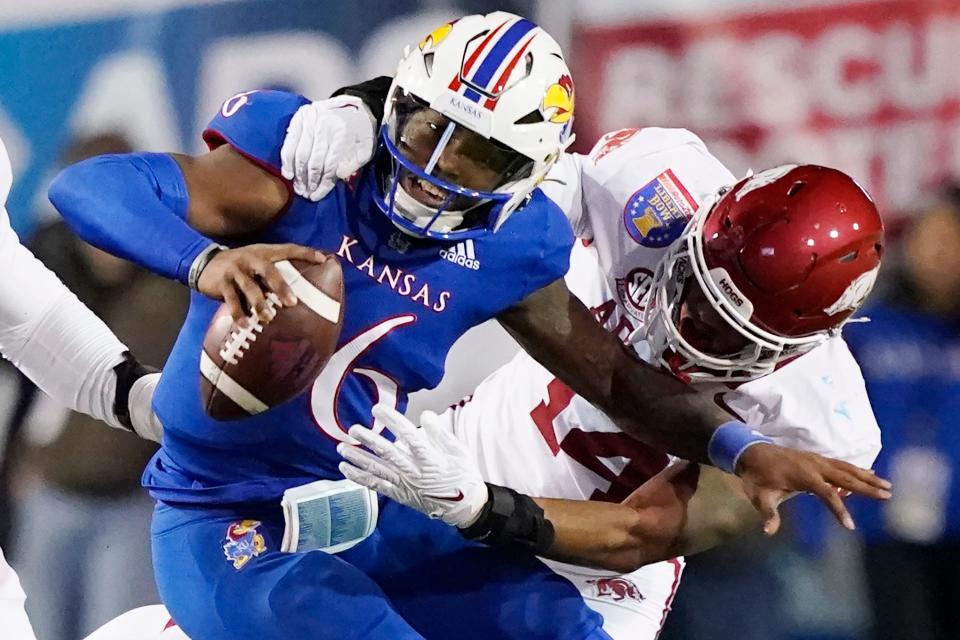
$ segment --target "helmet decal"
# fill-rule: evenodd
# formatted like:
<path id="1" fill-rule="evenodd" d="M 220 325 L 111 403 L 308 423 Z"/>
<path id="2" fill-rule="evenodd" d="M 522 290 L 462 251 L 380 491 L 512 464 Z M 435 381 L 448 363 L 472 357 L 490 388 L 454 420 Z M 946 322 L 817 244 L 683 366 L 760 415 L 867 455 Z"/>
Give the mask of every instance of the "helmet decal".
<path id="1" fill-rule="evenodd" d="M 799 165 L 791 164 L 786 164 L 765 170 L 751 176 L 735 194 L 735 199 L 738 201 L 748 194 L 765 186 L 772 184 L 797 167 Z"/>
<path id="2" fill-rule="evenodd" d="M 726 269 L 722 267 L 710 269 L 709 274 L 712 280 L 716 285 L 725 300 L 736 309 L 743 319 L 748 320 L 753 314 L 753 305 L 743 292 L 736 286 Z"/>
<path id="3" fill-rule="evenodd" d="M 863 302 L 872 290 L 876 281 L 879 271 L 879 265 L 873 269 L 862 274 L 854 280 L 834 303 L 824 309 L 824 312 L 830 315 L 834 315 L 843 311 L 854 310 L 860 307 Z"/>
<path id="4" fill-rule="evenodd" d="M 456 21 L 451 21 L 437 28 L 425 37 L 419 44 L 419 49 L 425 53 L 426 53 L 437 47 L 451 32 Z"/>
<path id="5" fill-rule="evenodd" d="M 569 75 L 565 74 L 560 77 L 558 81 L 548 87 L 543 99 L 541 110 L 550 122 L 562 124 L 571 120 L 573 116 L 574 104 L 574 88 L 572 79 Z"/>

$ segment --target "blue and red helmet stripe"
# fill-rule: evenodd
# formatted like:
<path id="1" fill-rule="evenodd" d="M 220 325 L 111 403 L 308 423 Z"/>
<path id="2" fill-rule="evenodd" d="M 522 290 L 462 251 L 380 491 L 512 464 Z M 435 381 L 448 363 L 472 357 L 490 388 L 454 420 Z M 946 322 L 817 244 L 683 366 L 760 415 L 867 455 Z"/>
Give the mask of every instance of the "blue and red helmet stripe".
<path id="1" fill-rule="evenodd" d="M 484 56 L 477 69 L 468 81 L 470 85 L 486 89 L 492 82 L 493 76 L 513 49 L 517 46 L 526 34 L 537 28 L 537 25 L 526 19 L 520 19 L 512 25 L 493 45 L 489 52 Z M 465 97 L 475 102 L 479 102 L 481 97 L 480 93 L 468 87 L 464 93 Z"/>
<path id="2" fill-rule="evenodd" d="M 449 89 L 453 91 L 458 91 L 461 87 L 461 77 L 465 77 L 470 71 L 473 65 L 482 53 L 489 43 L 509 20 L 506 20 L 491 31 L 466 61 L 460 71 L 450 82 Z"/>

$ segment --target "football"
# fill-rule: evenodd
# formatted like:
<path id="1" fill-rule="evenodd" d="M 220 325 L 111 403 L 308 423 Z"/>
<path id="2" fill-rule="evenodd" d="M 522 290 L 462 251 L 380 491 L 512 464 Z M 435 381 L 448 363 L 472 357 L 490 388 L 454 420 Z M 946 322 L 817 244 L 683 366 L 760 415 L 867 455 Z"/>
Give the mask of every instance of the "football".
<path id="1" fill-rule="evenodd" d="M 343 316 L 343 275 L 338 259 L 332 257 L 321 264 L 293 260 L 274 263 L 298 299 L 297 304 L 284 308 L 274 292 L 267 295 L 269 320 L 260 320 L 254 315 L 245 329 L 235 323 L 226 304 L 222 304 L 211 321 L 204 340 L 200 363 L 202 403 L 207 414 L 218 420 L 233 420 L 264 412 L 299 395 L 314 381 L 336 349 Z"/>

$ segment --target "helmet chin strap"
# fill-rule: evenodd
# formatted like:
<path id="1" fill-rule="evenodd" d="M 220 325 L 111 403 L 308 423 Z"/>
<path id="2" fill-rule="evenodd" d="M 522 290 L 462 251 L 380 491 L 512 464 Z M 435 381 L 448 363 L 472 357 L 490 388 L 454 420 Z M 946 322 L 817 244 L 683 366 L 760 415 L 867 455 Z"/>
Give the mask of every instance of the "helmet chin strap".
<path id="1" fill-rule="evenodd" d="M 394 210 L 415 225 L 421 228 L 426 228 L 434 217 L 438 218 L 430 230 L 442 232 L 449 232 L 461 224 L 463 220 L 463 212 L 453 211 L 444 211 L 437 217 L 437 210 L 422 203 L 406 192 L 402 185 L 397 185 L 394 198 Z"/>

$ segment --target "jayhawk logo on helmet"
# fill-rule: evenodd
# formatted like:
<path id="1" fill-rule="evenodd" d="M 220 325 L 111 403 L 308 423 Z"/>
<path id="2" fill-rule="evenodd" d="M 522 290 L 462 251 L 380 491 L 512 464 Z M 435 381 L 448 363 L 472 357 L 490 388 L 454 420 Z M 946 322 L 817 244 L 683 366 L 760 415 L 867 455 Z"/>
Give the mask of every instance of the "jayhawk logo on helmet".
<path id="1" fill-rule="evenodd" d="M 234 568 L 238 570 L 243 568 L 253 557 L 257 557 L 266 550 L 266 544 L 264 538 L 257 530 L 261 525 L 261 521 L 251 520 L 243 520 L 229 524 L 227 529 L 226 536 L 223 546 L 223 550 L 227 560 L 232 561 Z"/>
<path id="2" fill-rule="evenodd" d="M 456 21 L 451 21 L 437 28 L 425 37 L 419 44 L 419 49 L 422 51 L 428 51 L 437 47 L 451 32 Z"/>
<path id="3" fill-rule="evenodd" d="M 565 74 L 560 77 L 558 81 L 548 87 L 542 102 L 541 110 L 546 118 L 551 122 L 561 124 L 569 122 L 573 118 L 574 100 L 574 86 L 570 75 Z"/>

